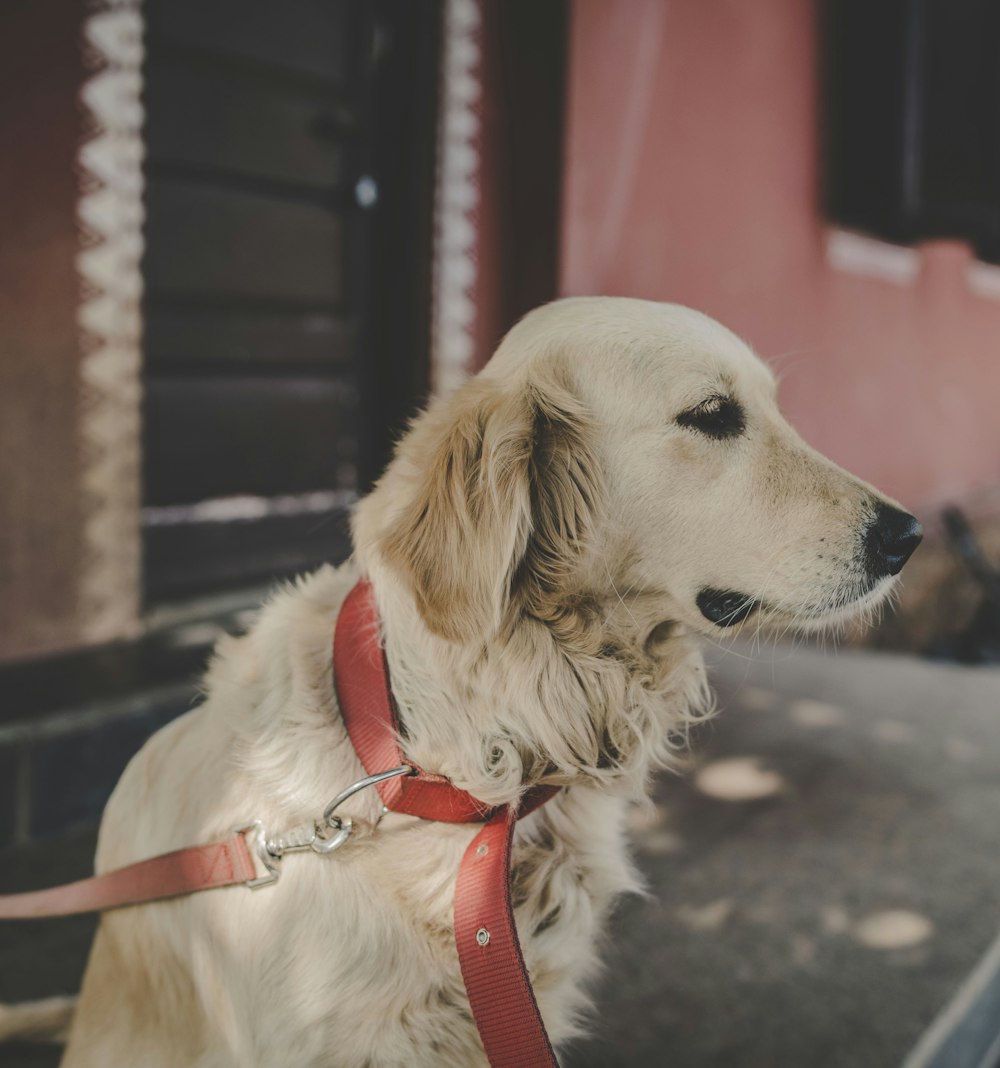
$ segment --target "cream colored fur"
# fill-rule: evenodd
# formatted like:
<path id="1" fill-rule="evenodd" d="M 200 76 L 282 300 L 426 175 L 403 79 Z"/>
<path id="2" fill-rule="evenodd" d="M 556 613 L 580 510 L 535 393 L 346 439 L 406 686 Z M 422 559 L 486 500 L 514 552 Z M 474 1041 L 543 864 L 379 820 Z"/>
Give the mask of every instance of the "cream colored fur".
<path id="1" fill-rule="evenodd" d="M 205 683 L 205 703 L 158 733 L 131 762 L 106 809 L 97 854 L 98 871 L 217 836 L 253 817 L 277 832 L 307 822 L 362 771 L 339 718 L 332 687 L 330 641 L 340 602 L 361 573 L 374 583 L 409 757 L 491 804 L 512 802 L 538 781 L 566 786 L 552 802 L 518 824 L 513 865 L 517 923 L 542 1013 L 557 1047 L 579 1031 L 601 927 L 616 897 L 636 886 L 623 831 L 624 809 L 711 707 L 696 635 L 715 633 L 694 602 L 703 586 L 747 590 L 767 606 L 744 625 L 819 625 L 854 613 L 881 598 L 890 583 L 866 590 L 858 559 L 861 531 L 879 495 L 805 446 L 777 412 L 772 376 L 738 339 L 708 318 L 676 306 L 598 298 L 561 301 L 532 313 L 509 334 L 484 373 L 417 419 L 377 488 L 356 509 L 354 558 L 337 571 L 327 568 L 276 594 L 246 637 L 221 641 Z M 201 1068 L 472 1066 L 485 1063 L 463 988 L 452 933 L 452 896 L 459 859 L 477 829 L 380 814 L 374 791 L 345 806 L 359 829 L 333 856 L 290 855 L 279 885 L 255 891 L 232 888 L 106 914 L 100 925 L 65 1058 L 67 1068 L 194 1066 Z M 716 441 L 676 423 L 677 415 L 718 392 L 739 396 L 748 427 L 739 440 Z"/>

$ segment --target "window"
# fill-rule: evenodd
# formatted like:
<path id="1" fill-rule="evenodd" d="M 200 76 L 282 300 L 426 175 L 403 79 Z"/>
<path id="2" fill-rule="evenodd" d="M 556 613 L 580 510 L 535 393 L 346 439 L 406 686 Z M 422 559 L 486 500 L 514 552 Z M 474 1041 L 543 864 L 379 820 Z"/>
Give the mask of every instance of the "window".
<path id="1" fill-rule="evenodd" d="M 1000 6 L 991 0 L 826 0 L 822 22 L 824 70 L 823 98 L 825 138 L 824 199 L 827 215 L 833 222 L 903 243 L 939 236 L 969 239 L 980 258 L 1000 262 Z"/>

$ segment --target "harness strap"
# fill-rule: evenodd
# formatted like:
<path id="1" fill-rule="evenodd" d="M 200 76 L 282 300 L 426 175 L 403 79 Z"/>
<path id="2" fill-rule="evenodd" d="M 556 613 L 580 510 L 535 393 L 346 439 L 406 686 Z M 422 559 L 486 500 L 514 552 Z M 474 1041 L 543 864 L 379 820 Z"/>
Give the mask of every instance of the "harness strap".
<path id="1" fill-rule="evenodd" d="M 508 810 L 495 816 L 470 843 L 460 865 L 455 893 L 454 917 L 456 941 L 464 981 L 479 1033 L 492 1068 L 547 1068 L 558 1065 L 534 996 L 515 926 L 511 896 L 510 869 L 512 842 L 517 816 Z"/>
<path id="2" fill-rule="evenodd" d="M 337 620 L 334 650 L 334 676 L 342 717 L 361 762 L 370 775 L 406 764 L 414 771 L 376 784 L 384 803 L 391 810 L 435 821 L 486 823 L 466 850 L 457 875 L 454 911 L 456 945 L 469 1000 L 484 1048 L 493 1068 L 557 1068 L 557 1063 L 540 1015 L 518 938 L 511 897 L 510 862 L 515 822 L 555 795 L 554 787 L 538 787 L 528 793 L 518 807 L 490 808 L 440 775 L 429 774 L 406 760 L 399 743 L 400 725 L 380 639 L 378 614 L 371 585 L 362 579 L 350 592 Z M 28 919 L 100 911 L 237 884 L 261 883 L 244 835 L 237 832 L 224 841 L 180 849 L 76 882 L 39 891 L 0 896 L 0 919 Z"/>
<path id="3" fill-rule="evenodd" d="M 366 772 L 371 775 L 389 768 L 412 763 L 405 756 L 400 745 L 401 730 L 396 702 L 392 694 L 387 664 L 381 644 L 379 620 L 371 585 L 363 579 L 350 591 L 341 608 L 336 624 L 333 649 L 334 681 L 340 712 L 354 748 Z M 393 811 L 436 821 L 460 823 L 479 822 L 490 818 L 496 811 L 455 786 L 445 777 L 414 767 L 414 775 L 396 777 L 378 784 L 377 789 L 385 806 Z"/>
<path id="4" fill-rule="evenodd" d="M 470 844 L 459 867 L 455 893 L 454 922 L 457 949 L 472 1012 L 492 1068 L 557 1068 L 557 1063 L 539 1011 L 518 939 L 511 898 L 510 861 L 515 822 L 558 792 L 549 786 L 532 789 L 516 810 L 508 806 L 490 810 L 446 779 L 415 768 L 413 776 L 401 776 L 377 785 L 383 801 L 388 809 L 432 820 L 455 822 L 488 821 Z M 362 579 L 347 596 L 337 621 L 334 643 L 334 677 L 342 718 L 364 769 L 370 773 L 407 762 L 400 746 L 400 724 L 379 632 L 379 618 L 371 585 Z"/>
<path id="5" fill-rule="evenodd" d="M 257 874 L 243 834 L 235 834 L 225 841 L 186 848 L 158 856 L 100 875 L 43 890 L 0 896 L 0 919 L 22 919 L 61 916 L 109 909 L 188 894 L 197 891 L 245 883 Z"/>

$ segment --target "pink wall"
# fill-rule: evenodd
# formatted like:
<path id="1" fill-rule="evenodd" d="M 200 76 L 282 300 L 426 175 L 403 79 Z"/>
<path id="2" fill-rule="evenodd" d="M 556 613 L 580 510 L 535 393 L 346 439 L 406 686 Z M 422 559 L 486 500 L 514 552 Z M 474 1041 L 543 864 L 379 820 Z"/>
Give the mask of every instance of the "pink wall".
<path id="1" fill-rule="evenodd" d="M 974 295 L 966 278 L 971 257 L 960 243 L 940 242 L 923 247 L 917 278 L 903 284 L 837 270 L 826 262 L 826 229 L 817 211 L 818 175 L 813 7 L 805 0 L 573 0 L 561 283 L 564 294 L 624 294 L 689 304 L 722 320 L 783 370 L 782 397 L 785 410 L 807 440 L 842 464 L 924 513 L 947 498 L 973 502 L 976 489 L 1000 483 L 1000 299 Z"/>

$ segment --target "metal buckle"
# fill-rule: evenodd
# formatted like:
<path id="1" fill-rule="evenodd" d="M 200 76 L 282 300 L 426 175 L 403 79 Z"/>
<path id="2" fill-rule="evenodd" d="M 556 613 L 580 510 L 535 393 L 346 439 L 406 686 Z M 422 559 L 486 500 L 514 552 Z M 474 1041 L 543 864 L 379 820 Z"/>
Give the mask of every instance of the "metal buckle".
<path id="1" fill-rule="evenodd" d="M 280 858 L 275 857 L 267 851 L 266 832 L 261 820 L 256 819 L 234 827 L 234 833 L 243 834 L 248 840 L 250 846 L 267 871 L 266 875 L 247 880 L 245 886 L 254 889 L 277 882 L 280 874 L 277 862 Z"/>
<path id="2" fill-rule="evenodd" d="M 255 889 L 278 882 L 280 874 L 280 862 L 285 853 L 308 850 L 320 855 L 326 855 L 335 851 L 347 841 L 353 830 L 353 820 L 335 815 L 335 810 L 345 801 L 360 791 L 394 777 L 415 774 L 417 770 L 408 764 L 363 778 L 339 793 L 326 807 L 320 819 L 291 831 L 282 836 L 269 837 L 261 820 L 255 819 L 235 827 L 233 832 L 245 835 L 254 852 L 268 873 L 246 881 L 246 886 Z"/>

